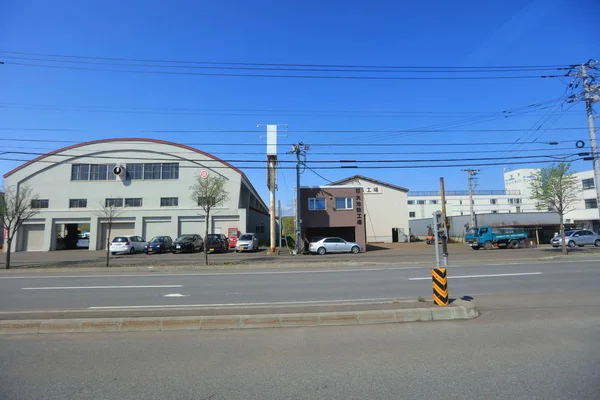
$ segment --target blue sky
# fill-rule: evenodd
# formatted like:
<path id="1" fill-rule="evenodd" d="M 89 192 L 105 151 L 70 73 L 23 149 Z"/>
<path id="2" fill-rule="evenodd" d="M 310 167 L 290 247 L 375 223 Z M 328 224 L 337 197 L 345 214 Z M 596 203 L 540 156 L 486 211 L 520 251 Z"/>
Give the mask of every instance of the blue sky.
<path id="1" fill-rule="evenodd" d="M 35 143 L 0 141 L 0 151 L 45 152 L 62 146 L 56 140 L 84 141 L 110 137 L 152 137 L 183 143 L 240 143 L 252 146 L 197 146 L 226 160 L 264 160 L 264 128 L 256 128 L 257 124 L 289 124 L 289 133 L 278 140 L 283 145 L 301 141 L 312 146 L 307 160 L 445 159 L 450 158 L 465 160 L 462 167 L 437 169 L 432 167 L 445 162 L 430 162 L 417 169 L 345 169 L 315 170 L 323 177 L 334 181 L 357 173 L 416 190 L 438 190 L 439 177 L 444 176 L 448 190 L 466 189 L 466 174 L 460 170 L 473 163 L 468 158 L 574 153 L 575 149 L 526 152 L 549 145 L 505 145 L 471 146 L 479 142 L 511 143 L 517 140 L 566 141 L 558 146 L 574 148 L 573 139 L 588 140 L 583 103 L 562 107 L 558 101 L 509 118 L 483 118 L 446 131 L 425 133 L 351 132 L 310 133 L 315 130 L 404 130 L 451 122 L 553 100 L 564 94 L 568 79 L 420 80 L 382 80 L 304 79 L 145 74 L 29 67 L 11 64 L 37 62 L 5 58 L 14 54 L 0 53 L 0 89 L 0 137 L 7 139 L 41 139 L 49 142 Z M 494 66 L 575 64 L 599 57 L 596 37 L 585 30 L 600 13 L 600 5 L 593 0 L 475 1 L 428 1 L 414 2 L 368 1 L 356 6 L 346 1 L 174 1 L 26 1 L 0 0 L 0 51 L 126 58 L 229 62 L 313 64 L 420 66 Z M 480 167 L 480 189 L 502 189 L 502 167 L 515 168 L 519 165 Z M 278 197 L 290 207 L 295 179 L 293 170 L 281 170 Z M 266 201 L 268 197 L 264 170 L 243 168 L 251 163 L 234 162 L 245 171 Z M 249 133 L 138 133 L 142 130 L 245 130 Z M 302 176 L 302 185 L 322 185 L 328 182 L 307 169 Z M 69 128 L 78 132 L 25 131 L 29 128 Z M 0 160 L 0 172 L 5 173 L 21 162 Z M 280 147 L 282 166 L 294 159 Z M 376 147 L 360 146 L 373 143 L 418 145 Z M 591 169 L 591 163 L 576 162 L 574 170 Z M 511 130 L 500 133 L 467 131 L 497 129 Z M 355 144 L 359 146 L 318 146 L 325 143 Z M 390 155 L 367 154 L 375 152 L 413 153 Z M 458 151 L 462 154 L 442 154 L 438 151 Z M 409 76 L 432 76 L 423 71 Z M 256 154 L 221 154 L 229 152 L 244 152 Z M 3 155 L 20 159 L 32 156 Z M 172 109 L 194 109 L 184 113 Z M 448 72 L 435 76 L 456 76 Z M 508 75 L 502 71 L 488 75 Z"/>

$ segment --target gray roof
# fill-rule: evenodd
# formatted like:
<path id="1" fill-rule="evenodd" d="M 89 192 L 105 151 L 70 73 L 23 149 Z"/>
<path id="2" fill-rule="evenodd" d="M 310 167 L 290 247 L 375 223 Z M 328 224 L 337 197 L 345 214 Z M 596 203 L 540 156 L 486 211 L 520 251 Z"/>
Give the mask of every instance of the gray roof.
<path id="1" fill-rule="evenodd" d="M 379 185 L 384 186 L 401 191 L 405 192 L 409 192 L 409 189 L 396 185 L 388 183 L 371 178 L 361 175 L 355 175 L 350 177 L 337 181 L 330 183 L 330 185 L 341 185 L 350 181 L 357 179 L 369 181 L 375 183 Z"/>

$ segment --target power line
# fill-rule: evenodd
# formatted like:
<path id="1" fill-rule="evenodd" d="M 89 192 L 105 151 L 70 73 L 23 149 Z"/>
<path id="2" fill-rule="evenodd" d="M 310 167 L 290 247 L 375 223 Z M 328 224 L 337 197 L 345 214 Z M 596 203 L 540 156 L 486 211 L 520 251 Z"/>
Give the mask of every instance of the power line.
<path id="1" fill-rule="evenodd" d="M 456 76 L 452 77 L 444 76 L 435 77 L 413 76 L 367 76 L 349 75 L 345 76 L 335 75 L 303 75 L 265 74 L 231 73 L 205 72 L 167 71 L 151 71 L 124 69 L 81 67 L 39 64 L 32 63 L 4 62 L 4 65 L 22 66 L 29 67 L 71 70 L 94 71 L 144 74 L 165 75 L 200 76 L 234 77 L 279 78 L 312 79 L 326 80 L 330 79 L 335 80 L 373 80 L 382 81 L 395 80 L 399 81 L 406 80 L 497 80 L 520 79 L 540 79 L 557 78 L 562 75 L 524 75 L 502 76 Z"/>
<path id="2" fill-rule="evenodd" d="M 262 66 L 301 67 L 344 68 L 385 68 L 402 69 L 406 68 L 431 69 L 441 68 L 452 69 L 481 69 L 498 68 L 502 69 L 506 68 L 513 69 L 536 69 L 543 68 L 560 69 L 569 68 L 576 64 L 533 65 L 527 66 L 470 66 L 466 67 L 462 66 L 405 66 L 383 65 L 354 65 L 332 64 L 305 64 L 283 63 L 263 63 L 241 62 L 224 62 L 188 60 L 156 59 L 132 58 L 106 57 L 100 56 L 88 56 L 70 55 L 51 53 L 41 53 L 0 50 L 0 53 L 9 54 L 16 54 L 33 56 L 52 57 L 83 59 L 122 61 L 165 63 L 196 64 L 231 65 Z"/>

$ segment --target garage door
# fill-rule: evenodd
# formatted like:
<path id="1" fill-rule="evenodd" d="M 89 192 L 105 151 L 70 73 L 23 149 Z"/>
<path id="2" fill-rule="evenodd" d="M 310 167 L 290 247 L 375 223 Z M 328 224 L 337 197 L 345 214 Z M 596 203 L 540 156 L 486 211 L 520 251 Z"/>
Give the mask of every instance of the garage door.
<path id="1" fill-rule="evenodd" d="M 29 225 L 22 225 L 23 233 L 23 237 L 22 242 L 21 251 L 43 251 L 44 235 L 44 224 L 33 224 Z"/>
<path id="2" fill-rule="evenodd" d="M 203 238 L 205 233 L 205 228 L 203 219 L 198 219 L 200 218 L 195 219 L 189 218 L 191 219 L 180 219 L 179 223 L 179 227 L 178 236 L 180 236 L 183 234 L 200 234 Z"/>
<path id="3" fill-rule="evenodd" d="M 111 231 L 111 239 L 117 236 L 132 235 L 136 235 L 135 228 L 135 223 L 131 222 L 132 223 L 113 223 Z M 102 224 L 100 237 L 101 241 L 98 245 L 97 249 L 106 249 L 108 228 L 108 224 Z"/>
<path id="4" fill-rule="evenodd" d="M 143 234 L 142 236 L 146 241 L 150 241 L 153 237 L 158 236 L 172 236 L 174 232 L 170 232 L 169 228 L 170 228 L 170 221 L 145 221 L 144 224 Z"/>

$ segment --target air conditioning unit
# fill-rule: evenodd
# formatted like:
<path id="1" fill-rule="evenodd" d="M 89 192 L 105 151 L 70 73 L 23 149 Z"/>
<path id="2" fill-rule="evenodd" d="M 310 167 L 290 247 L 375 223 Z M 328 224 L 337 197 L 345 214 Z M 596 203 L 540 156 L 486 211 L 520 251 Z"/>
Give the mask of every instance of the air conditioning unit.
<path id="1" fill-rule="evenodd" d="M 115 176 L 119 177 L 121 180 L 125 180 L 126 176 L 126 172 L 125 167 L 124 165 L 117 165 L 113 168 L 112 172 Z"/>

